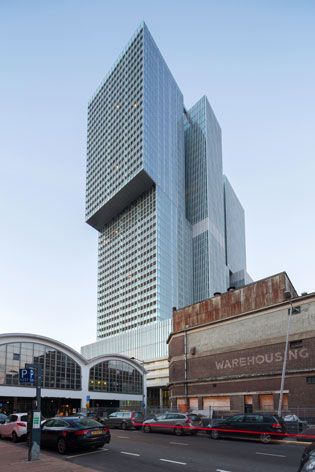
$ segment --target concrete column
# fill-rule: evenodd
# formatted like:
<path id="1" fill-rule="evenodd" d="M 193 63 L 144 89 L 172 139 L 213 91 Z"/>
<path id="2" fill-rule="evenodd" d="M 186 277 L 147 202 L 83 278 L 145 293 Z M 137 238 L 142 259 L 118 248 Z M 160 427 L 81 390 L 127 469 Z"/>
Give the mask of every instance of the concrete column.
<path id="1" fill-rule="evenodd" d="M 232 411 L 237 411 L 235 412 L 243 413 L 244 411 L 244 396 L 242 395 L 231 395 L 230 400 L 230 407 Z"/>
<path id="2" fill-rule="evenodd" d="M 160 410 L 164 409 L 163 408 L 163 390 L 161 386 L 159 389 L 159 402 Z"/>
<path id="3" fill-rule="evenodd" d="M 259 395 L 258 394 L 254 394 L 252 395 L 253 397 L 253 411 L 259 411 L 260 409 Z"/>

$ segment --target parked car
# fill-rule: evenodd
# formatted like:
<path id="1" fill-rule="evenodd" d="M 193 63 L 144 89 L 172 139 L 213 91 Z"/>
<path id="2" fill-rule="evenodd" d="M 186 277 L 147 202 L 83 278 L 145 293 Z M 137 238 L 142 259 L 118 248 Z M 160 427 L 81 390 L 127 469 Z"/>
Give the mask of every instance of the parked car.
<path id="1" fill-rule="evenodd" d="M 27 431 L 27 413 L 15 413 L 8 416 L 3 424 L 0 424 L 0 438 L 11 438 L 13 442 L 17 442 L 21 439 L 26 439 Z"/>
<path id="2" fill-rule="evenodd" d="M 143 412 L 135 411 L 118 411 L 109 415 L 108 418 L 104 419 L 105 424 L 110 428 L 119 428 L 125 430 L 131 428 L 141 429 L 144 417 Z"/>
<path id="3" fill-rule="evenodd" d="M 306 447 L 301 458 L 301 460 L 299 468 L 297 472 L 314 472 L 315 470 L 315 442 L 312 443 L 312 444 Z"/>
<path id="4" fill-rule="evenodd" d="M 202 427 L 202 423 L 200 415 L 185 413 L 174 413 L 170 412 L 144 421 L 143 424 L 143 432 L 159 431 L 160 432 L 171 432 L 179 436 L 183 434 L 197 434 L 198 430 Z"/>
<path id="5" fill-rule="evenodd" d="M 302 433 L 307 427 L 307 421 L 304 421 L 300 419 L 297 415 L 291 414 L 289 415 L 285 415 L 283 418 L 287 432 L 292 434 L 297 433 Z"/>
<path id="6" fill-rule="evenodd" d="M 208 433 L 211 439 L 218 439 L 222 437 L 233 437 L 258 439 L 264 443 L 268 443 L 273 439 L 283 439 L 285 436 L 285 426 L 282 418 L 277 415 L 269 414 L 254 413 L 252 414 L 242 414 L 229 417 L 222 420 L 217 420 L 207 426 L 212 429 Z"/>
<path id="7" fill-rule="evenodd" d="M 89 448 L 99 448 L 110 442 L 111 437 L 109 429 L 100 423 L 92 419 L 84 417 L 67 417 L 63 418 L 59 417 L 55 417 L 47 420 L 41 425 L 41 446 L 46 447 L 52 447 L 57 449 L 60 454 L 65 454 L 68 449 Z"/>
<path id="8" fill-rule="evenodd" d="M 6 423 L 5 422 L 7 418 L 7 415 L 3 413 L 0 413 L 0 424 Z"/>

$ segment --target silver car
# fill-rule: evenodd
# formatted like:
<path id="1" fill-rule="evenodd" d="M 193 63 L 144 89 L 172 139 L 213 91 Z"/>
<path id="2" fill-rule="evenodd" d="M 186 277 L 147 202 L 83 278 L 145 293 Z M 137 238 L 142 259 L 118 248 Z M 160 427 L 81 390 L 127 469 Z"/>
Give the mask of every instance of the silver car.
<path id="1" fill-rule="evenodd" d="M 170 432 L 175 434 L 179 436 L 185 434 L 197 434 L 198 430 L 202 427 L 202 423 L 200 415 L 185 413 L 174 413 L 170 412 L 165 414 L 154 417 L 143 422 L 143 431 L 148 433 L 152 431 L 163 432 Z"/>

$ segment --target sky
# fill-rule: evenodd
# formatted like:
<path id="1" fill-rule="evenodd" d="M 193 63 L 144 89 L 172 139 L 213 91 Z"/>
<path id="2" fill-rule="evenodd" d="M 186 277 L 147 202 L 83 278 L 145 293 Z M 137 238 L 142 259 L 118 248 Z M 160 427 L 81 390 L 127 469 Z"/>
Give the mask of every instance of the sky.
<path id="1" fill-rule="evenodd" d="M 146 22 L 184 96 L 185 104 L 188 109 L 204 94 L 208 97 L 222 128 L 224 169 L 246 212 L 247 271 L 256 280 L 286 270 L 298 293 L 315 291 L 314 267 L 315 259 L 314 179 L 315 95 L 315 2 L 303 0 L 236 0 L 188 0 L 144 0 L 37 0 L 0 0 L 0 204 L 1 220 L 0 245 L 0 333 L 23 332 L 48 336 L 77 349 L 96 340 L 97 258 L 97 231 L 85 224 L 85 185 L 87 106 L 89 100 L 142 20 Z"/>

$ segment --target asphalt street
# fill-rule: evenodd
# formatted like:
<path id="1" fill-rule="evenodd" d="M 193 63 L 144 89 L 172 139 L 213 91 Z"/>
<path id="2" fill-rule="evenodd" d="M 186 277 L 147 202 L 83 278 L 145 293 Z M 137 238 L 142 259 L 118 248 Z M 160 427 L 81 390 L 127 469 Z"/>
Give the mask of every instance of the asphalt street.
<path id="1" fill-rule="evenodd" d="M 68 453 L 64 460 L 100 471 L 113 472 L 125 472 L 131 469 L 146 472 L 168 471 L 180 472 L 290 472 L 296 472 L 305 445 L 289 444 L 279 442 L 266 445 L 256 441 L 234 440 L 230 439 L 210 440 L 206 435 L 190 436 L 182 436 L 178 437 L 171 434 L 155 433 L 144 433 L 140 431 L 128 431 L 112 430 L 112 442 L 101 450 Z"/>

